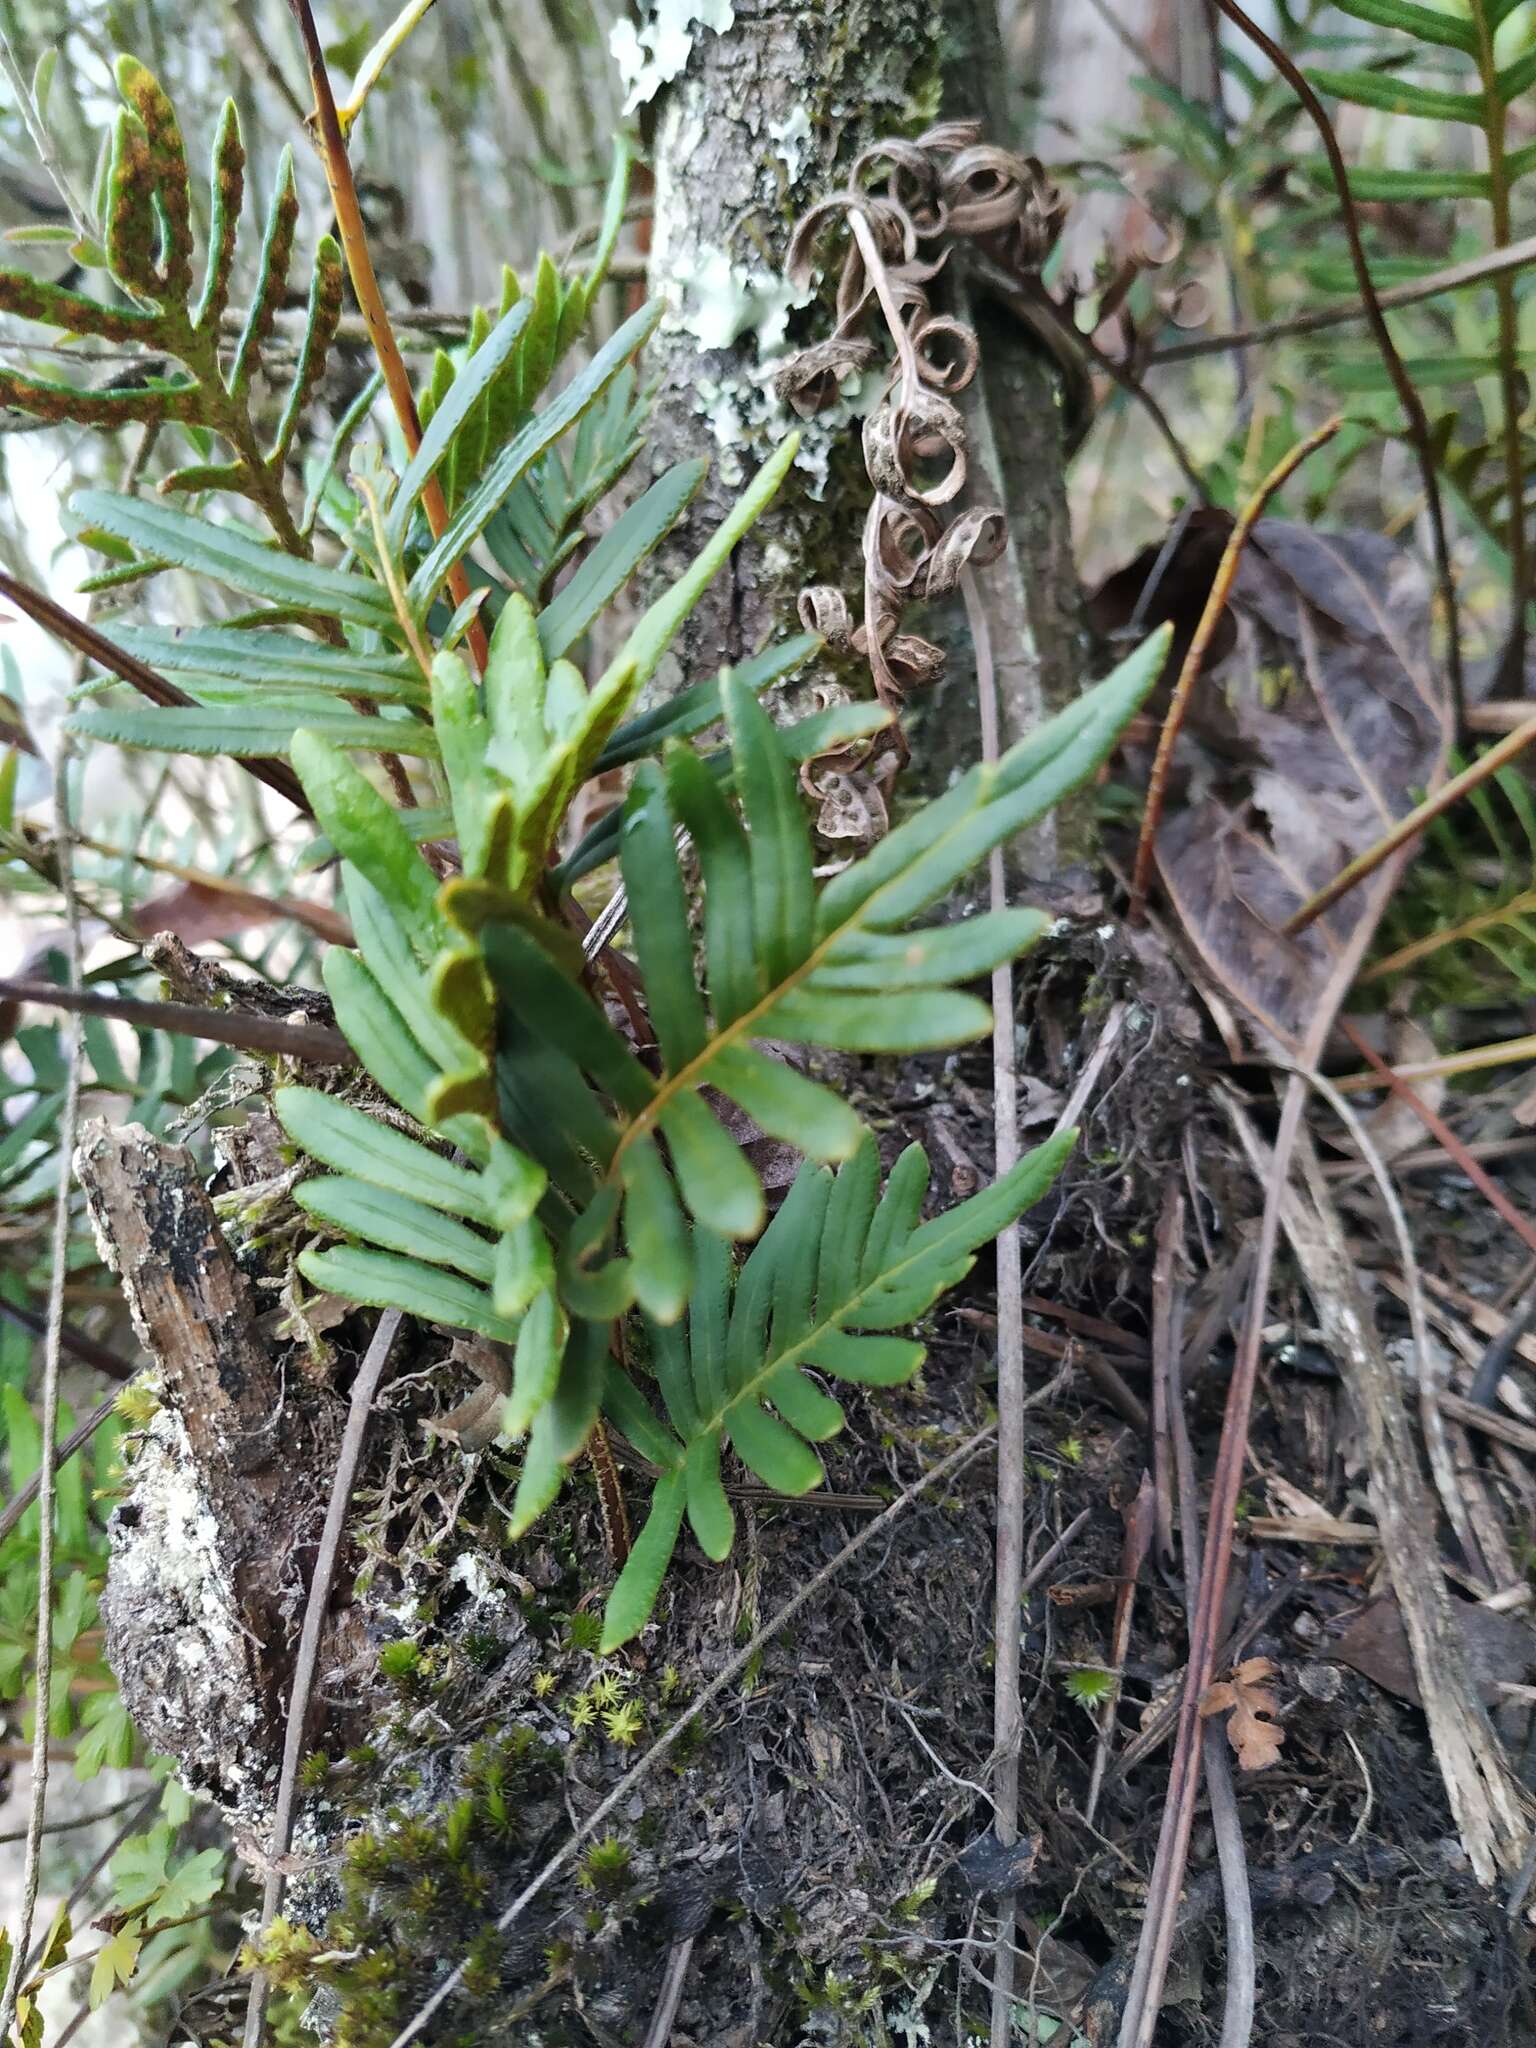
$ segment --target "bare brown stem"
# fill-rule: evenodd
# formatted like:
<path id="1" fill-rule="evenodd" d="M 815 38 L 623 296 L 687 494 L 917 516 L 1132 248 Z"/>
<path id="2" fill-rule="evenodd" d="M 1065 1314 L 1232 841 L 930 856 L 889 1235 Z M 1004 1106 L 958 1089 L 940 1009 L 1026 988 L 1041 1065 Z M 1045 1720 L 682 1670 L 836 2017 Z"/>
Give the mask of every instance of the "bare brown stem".
<path id="1" fill-rule="evenodd" d="M 1470 791 L 1482 784 L 1536 740 L 1536 716 L 1532 716 L 1416 807 L 1376 843 L 1363 852 L 1295 913 L 1282 929 L 1289 935 L 1303 930 Z"/>
<path id="2" fill-rule="evenodd" d="M 1178 678 L 1154 758 L 1132 876 L 1128 917 L 1133 923 L 1141 920 L 1150 886 L 1156 836 L 1164 807 L 1172 758 L 1204 660 L 1226 606 L 1247 540 L 1270 499 L 1302 462 L 1337 433 L 1343 421 L 1337 415 L 1295 445 L 1266 476 L 1236 522 L 1226 544 L 1213 584 Z"/>
<path id="3" fill-rule="evenodd" d="M 290 1845 L 309 1706 L 317 1672 L 321 1637 L 373 1401 L 403 1317 L 392 1309 L 381 1316 L 355 1378 L 303 1620 L 290 1697 L 278 1791 L 273 1816 L 261 1910 L 256 1937 L 258 1945 L 280 1907 L 285 1882 L 282 1865 Z M 260 1968 L 253 1975 L 244 2031 L 244 2048 L 260 2048 L 268 1985 Z"/>
<path id="4" fill-rule="evenodd" d="M 322 160 L 353 287 L 381 371 L 410 453 L 414 455 L 421 443 L 421 427 L 408 375 L 373 266 L 355 182 L 310 0 L 288 0 L 304 47 L 315 104 L 314 117 Z M 448 510 L 440 483 L 433 476 L 423 489 L 421 502 L 434 537 L 440 537 L 448 523 Z M 477 619 L 469 626 L 468 643 L 482 672 L 488 658 L 488 641 Z M 461 562 L 450 571 L 448 582 L 456 606 L 467 598 L 471 587 Z"/>

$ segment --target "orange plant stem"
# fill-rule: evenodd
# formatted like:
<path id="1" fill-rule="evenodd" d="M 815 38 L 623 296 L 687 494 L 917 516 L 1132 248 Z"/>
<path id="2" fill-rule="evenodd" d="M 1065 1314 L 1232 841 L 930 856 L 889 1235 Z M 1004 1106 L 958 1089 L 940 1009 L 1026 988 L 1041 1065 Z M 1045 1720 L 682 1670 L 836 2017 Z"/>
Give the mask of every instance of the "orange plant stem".
<path id="1" fill-rule="evenodd" d="M 1212 587 L 1180 672 L 1160 737 L 1149 781 L 1148 794 L 1133 869 L 1128 916 L 1132 923 L 1140 920 L 1150 887 L 1155 839 L 1165 803 L 1173 753 L 1204 661 L 1227 602 L 1247 539 L 1272 496 L 1309 455 L 1333 437 L 1343 422 L 1337 415 L 1295 445 L 1267 475 L 1238 518 L 1227 541 Z"/>
<path id="2" fill-rule="evenodd" d="M 419 448 L 422 434 L 409 377 L 373 267 L 350 160 L 309 0 L 288 0 L 302 41 L 311 81 L 322 160 L 353 287 L 384 381 L 411 455 Z M 433 476 L 422 491 L 422 505 L 434 537 L 441 536 L 448 523 L 448 509 L 439 481 Z M 488 659 L 488 641 L 478 617 L 470 625 L 467 639 L 482 674 Z M 462 604 L 471 591 L 464 565 L 456 564 L 447 579 L 455 604 Z"/>

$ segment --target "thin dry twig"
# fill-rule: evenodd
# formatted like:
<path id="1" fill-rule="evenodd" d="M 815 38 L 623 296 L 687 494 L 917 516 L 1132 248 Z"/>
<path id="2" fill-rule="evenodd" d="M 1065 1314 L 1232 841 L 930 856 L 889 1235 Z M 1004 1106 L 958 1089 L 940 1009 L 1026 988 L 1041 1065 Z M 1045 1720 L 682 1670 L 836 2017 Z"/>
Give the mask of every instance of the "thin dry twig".
<path id="1" fill-rule="evenodd" d="M 1152 1477 L 1144 1468 L 1137 1494 L 1124 1512 L 1125 1529 L 1110 1645 L 1109 1666 L 1112 1687 L 1100 1710 L 1094 1760 L 1083 1814 L 1085 1822 L 1092 1827 L 1111 1749 L 1118 1711 L 1123 1670 L 1129 1647 L 1136 1586 L 1154 1531 L 1155 1507 Z"/>
<path id="2" fill-rule="evenodd" d="M 1142 918 L 1151 881 L 1156 835 L 1162 817 L 1173 754 L 1208 650 L 1226 607 L 1245 546 L 1267 503 L 1303 461 L 1337 433 L 1343 420 L 1336 415 L 1291 448 L 1262 481 L 1257 491 L 1244 507 L 1229 536 L 1199 622 L 1182 665 L 1160 736 L 1150 776 L 1132 875 L 1128 919 L 1135 924 Z"/>
<path id="3" fill-rule="evenodd" d="M 1528 1249 L 1536 1253 L 1536 1229 L 1466 1148 L 1448 1124 L 1424 1102 L 1411 1085 L 1379 1056 L 1348 1018 L 1339 1019 L 1340 1028 L 1369 1063 L 1382 1084 L 1401 1099 L 1484 1196 L 1497 1213 L 1521 1239 Z"/>
<path id="4" fill-rule="evenodd" d="M 1377 841 L 1347 865 L 1337 876 L 1298 910 L 1281 929 L 1288 935 L 1299 933 L 1463 797 L 1482 784 L 1536 740 L 1536 717 L 1532 715 L 1463 771 L 1451 778 L 1412 810 Z"/>
<path id="5" fill-rule="evenodd" d="M 1422 1277 L 1400 1195 L 1386 1163 L 1358 1115 L 1328 1079 L 1314 1071 L 1296 1069 L 1341 1119 L 1376 1185 L 1389 1215 L 1403 1272 L 1415 1353 L 1419 1412 L 1430 1469 L 1439 1497 L 1467 1559 L 1474 1566 L 1484 1564 L 1458 1481 L 1439 1400 L 1441 1390 L 1436 1379 Z"/>
<path id="6" fill-rule="evenodd" d="M 1022 1704 L 1020 1690 L 1020 1612 L 1022 1604 L 1026 1469 L 1022 1254 L 1017 1221 L 1009 1222 L 996 1241 L 997 1279 L 998 1440 L 995 1549 L 993 1791 L 994 1831 L 1004 1848 L 1017 1840 Z M 1015 1002 L 1012 964 L 1005 962 L 993 971 L 993 1118 L 997 1176 L 1004 1177 L 1020 1158 Z M 983 762 L 994 766 L 1000 755 L 1000 720 L 990 627 L 970 566 L 961 572 L 960 584 L 973 641 Z M 993 2048 L 1007 2048 L 1012 2036 L 1014 1894 L 999 1897 L 991 2024 Z M 989 862 L 989 904 L 995 913 L 1006 909 L 1009 895 L 1001 847 L 992 850 Z"/>
<path id="7" fill-rule="evenodd" d="M 44 1346 L 38 1479 L 37 1621 L 34 1665 L 35 1704 L 28 1831 L 24 1854 L 18 1929 L 0 2005 L 0 2042 L 8 2038 L 14 2022 L 39 1889 L 50 1755 L 49 1730 L 52 1671 L 52 1609 L 55 1485 L 59 1461 L 57 1435 L 64 1296 L 69 1266 L 70 1202 L 75 1131 L 78 1120 L 83 1049 L 83 1023 L 74 1016 L 63 1034 L 66 1080 L 60 1119 L 53 1251 Z M 54 767 L 55 834 L 59 876 L 67 929 L 67 961 L 70 986 L 78 987 L 82 976 L 83 954 L 79 909 L 74 889 L 68 782 L 70 746 L 62 740 Z"/>
<path id="8" fill-rule="evenodd" d="M 1256 2004 L 1256 1949 L 1247 1862 L 1234 1788 L 1229 1747 L 1223 1729 L 1211 1723 L 1202 1733 L 1203 1761 L 1222 1887 L 1226 1938 L 1226 1980 L 1220 2048 L 1245 2048 L 1251 2036 Z M 1169 1357 L 1169 1419 L 1179 1500 L 1187 1621 L 1194 1633 L 1194 1590 L 1201 1576 L 1202 1546 L 1193 1451 L 1185 1412 L 1181 1355 L 1175 1346 Z"/>
<path id="9" fill-rule="evenodd" d="M 55 1473 L 87 1442 L 116 1410 L 119 1396 L 115 1393 L 106 1397 L 71 1433 L 58 1447 L 55 1463 Z M 0 1542 L 6 1537 L 38 1498 L 41 1487 L 40 1471 L 23 1484 L 0 1511 Z"/>
<path id="10" fill-rule="evenodd" d="M 1213 1678 L 1220 1616 L 1230 1570 L 1237 1498 L 1240 1489 L 1270 1281 L 1279 1238 L 1281 1203 L 1306 1097 L 1305 1084 L 1293 1074 L 1284 1095 L 1260 1227 L 1248 1304 L 1226 1403 L 1208 1510 L 1209 1535 L 1194 1610 L 1183 1692 L 1179 1704 L 1176 1741 L 1142 1930 L 1119 2038 L 1119 2048 L 1150 2048 L 1176 1929 L 1179 1902 L 1201 1772 L 1202 1725 L 1198 1706 Z"/>
<path id="11" fill-rule="evenodd" d="M 60 1009 L 73 1016 L 96 1015 L 126 1021 L 141 1029 L 154 1029 L 229 1045 L 255 1053 L 274 1054 L 325 1065 L 356 1065 L 356 1054 L 341 1033 L 315 1023 L 291 1022 L 246 1011 L 206 1009 L 188 1004 L 109 995 L 97 990 L 67 988 L 48 981 L 20 980 L 0 977 L 0 1000 L 20 1001 Z"/>
<path id="12" fill-rule="evenodd" d="M 1239 350 L 1301 334 L 1316 332 L 1370 318 L 1369 309 L 1362 297 L 1347 303 L 1307 310 L 1250 328 L 1193 338 L 1156 349 L 1145 360 L 1146 367 L 1153 368 L 1196 357 Z M 1536 263 L 1536 235 L 1417 278 L 1375 292 L 1375 303 L 1381 311 L 1395 310 L 1449 292 L 1509 274 Z"/>
<path id="13" fill-rule="evenodd" d="M 148 701 L 161 706 L 191 706 L 194 700 L 144 662 L 118 648 L 85 620 L 77 617 L 45 593 L 0 568 L 0 595 L 61 644 L 134 686 Z M 293 804 L 303 815 L 311 814 L 297 777 L 284 761 L 263 757 L 241 757 L 237 765 Z"/>
<path id="14" fill-rule="evenodd" d="M 254 1940 L 258 1946 L 280 1908 L 285 1882 L 283 1863 L 290 1845 L 308 1712 L 317 1671 L 321 1635 L 344 1534 L 346 1517 L 362 1454 L 373 1403 L 403 1317 L 396 1309 L 381 1315 L 355 1378 L 304 1614 L 289 1703 L 279 1783 L 273 1814 L 262 1905 Z M 253 1974 L 244 2030 L 244 2048 L 259 2048 L 269 1983 L 259 1967 Z"/>
<path id="15" fill-rule="evenodd" d="M 644 2048 L 667 2048 L 690 1964 L 695 1940 L 694 1935 L 689 1935 L 671 1948 L 651 2021 L 645 2039 Z"/>
<path id="16" fill-rule="evenodd" d="M 1374 339 L 1407 420 L 1431 527 L 1437 579 L 1447 630 L 1447 671 L 1454 713 L 1459 724 L 1464 709 L 1457 601 L 1430 426 L 1421 398 L 1395 346 L 1381 308 L 1364 247 L 1356 205 L 1350 189 L 1347 166 L 1332 123 L 1315 89 L 1285 50 L 1243 11 L 1236 0 L 1213 0 L 1222 13 L 1262 51 L 1295 92 L 1318 133 L 1332 174 L 1358 292 Z"/>
<path id="17" fill-rule="evenodd" d="M 744 1644 L 642 1757 L 628 1770 L 503 1911 L 495 1923 L 497 1933 L 505 1933 L 614 1812 L 624 1805 L 693 1723 L 702 1716 L 751 1663 L 861 1550 L 881 1535 L 929 1488 L 955 1474 L 996 1437 L 995 1425 L 989 1423 L 917 1479 L 880 1514 L 864 1526 Z M 461 1985 L 465 1964 L 457 1965 L 391 2041 L 388 2048 L 406 2048 Z M 1031 1396 L 1031 1406 L 1048 1399 L 1060 1389 L 1060 1376 Z"/>

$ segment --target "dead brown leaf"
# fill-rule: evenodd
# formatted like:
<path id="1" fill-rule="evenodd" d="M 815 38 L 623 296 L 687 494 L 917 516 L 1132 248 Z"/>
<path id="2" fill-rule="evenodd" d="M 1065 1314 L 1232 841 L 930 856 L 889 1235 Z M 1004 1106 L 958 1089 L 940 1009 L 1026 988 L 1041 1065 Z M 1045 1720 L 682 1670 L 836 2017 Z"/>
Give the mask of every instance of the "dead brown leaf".
<path id="1" fill-rule="evenodd" d="M 1234 1667 L 1230 1680 L 1210 1685 L 1200 1699 L 1199 1710 L 1202 1719 L 1224 1711 L 1231 1712 L 1226 1731 L 1241 1770 L 1250 1771 L 1263 1769 L 1278 1759 L 1285 1733 L 1272 1718 L 1278 1711 L 1278 1702 L 1264 1682 L 1275 1675 L 1276 1667 L 1270 1659 L 1256 1656 Z"/>
<path id="2" fill-rule="evenodd" d="M 1235 627 L 1228 657 L 1202 679 L 1201 692 L 1222 697 L 1233 729 L 1217 738 L 1211 728 L 1187 781 L 1191 798 L 1162 825 L 1156 844 L 1158 867 L 1184 928 L 1217 982 L 1240 1004 L 1262 1041 L 1312 1066 L 1407 855 L 1388 862 L 1296 937 L 1282 929 L 1294 913 L 1347 863 L 1370 846 L 1442 780 L 1450 727 L 1447 695 L 1430 653 L 1430 584 L 1415 558 L 1395 543 L 1365 531 L 1325 534 L 1282 520 L 1261 520 L 1239 565 L 1228 615 Z M 1193 560 L 1173 576 L 1173 603 L 1187 609 L 1215 536 L 1197 528 L 1188 544 Z M 1144 620 L 1149 627 L 1160 613 L 1154 601 Z"/>

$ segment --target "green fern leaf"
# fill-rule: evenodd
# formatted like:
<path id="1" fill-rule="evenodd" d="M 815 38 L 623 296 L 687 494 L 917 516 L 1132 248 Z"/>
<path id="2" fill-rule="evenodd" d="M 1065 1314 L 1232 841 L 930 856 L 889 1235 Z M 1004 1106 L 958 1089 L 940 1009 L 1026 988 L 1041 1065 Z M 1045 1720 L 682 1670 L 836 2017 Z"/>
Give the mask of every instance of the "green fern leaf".
<path id="1" fill-rule="evenodd" d="M 647 1619 L 685 1512 L 705 1553 L 718 1561 L 729 1553 L 735 1521 L 720 1480 L 720 1450 L 727 1441 L 754 1475 L 780 1493 L 799 1494 L 821 1483 L 822 1466 L 812 1446 L 836 1433 L 844 1421 L 840 1405 L 805 1373 L 808 1366 L 855 1385 L 898 1385 L 919 1370 L 925 1351 L 917 1341 L 878 1333 L 915 1320 L 966 1273 L 977 1248 L 1044 1195 L 1071 1150 L 1075 1135 L 1068 1131 L 1026 1157 L 998 1183 L 929 1223 L 916 1221 L 927 1169 L 920 1147 L 908 1148 L 877 1207 L 877 1160 L 872 1140 L 834 1178 L 825 1168 L 805 1167 L 769 1228 L 736 1274 L 723 1240 L 700 1223 L 695 1225 L 687 1335 L 651 1323 L 652 1362 L 671 1432 L 662 1426 L 629 1380 L 613 1366 L 605 1376 L 603 1405 L 611 1421 L 662 1470 L 645 1533 L 646 1563 L 617 1582 L 605 1616 L 604 1651 L 629 1639 Z"/>
<path id="2" fill-rule="evenodd" d="M 480 934 L 500 1005 L 561 1075 L 565 1095 L 592 1084 L 590 1153 L 603 1166 L 603 1203 L 625 1187 L 628 1152 L 664 1135 L 684 1203 L 696 1219 L 728 1236 L 752 1237 L 761 1226 L 763 1196 L 743 1153 L 699 1092 L 712 1087 L 750 1115 L 759 1110 L 812 1157 L 846 1159 L 858 1135 L 845 1103 L 804 1074 L 780 1079 L 753 1041 L 769 1039 L 864 1049 L 929 1047 L 976 1038 L 989 1026 L 986 1005 L 953 987 L 1011 957 L 1039 933 L 1040 920 L 1024 912 L 978 921 L 953 935 L 908 927 L 996 845 L 1052 806 L 1100 762 L 1158 672 L 1165 644 L 1159 635 L 1104 682 L 990 768 L 978 768 L 816 895 L 792 767 L 778 735 L 752 696 L 728 679 L 723 690 L 744 806 L 739 820 L 691 754 L 680 748 L 638 770 L 623 815 L 621 858 L 635 943 L 662 1057 L 660 1074 L 651 1074 L 552 951 L 548 927 L 493 918 Z M 705 973 L 700 986 L 675 845 L 679 826 L 692 832 L 703 886 Z"/>

